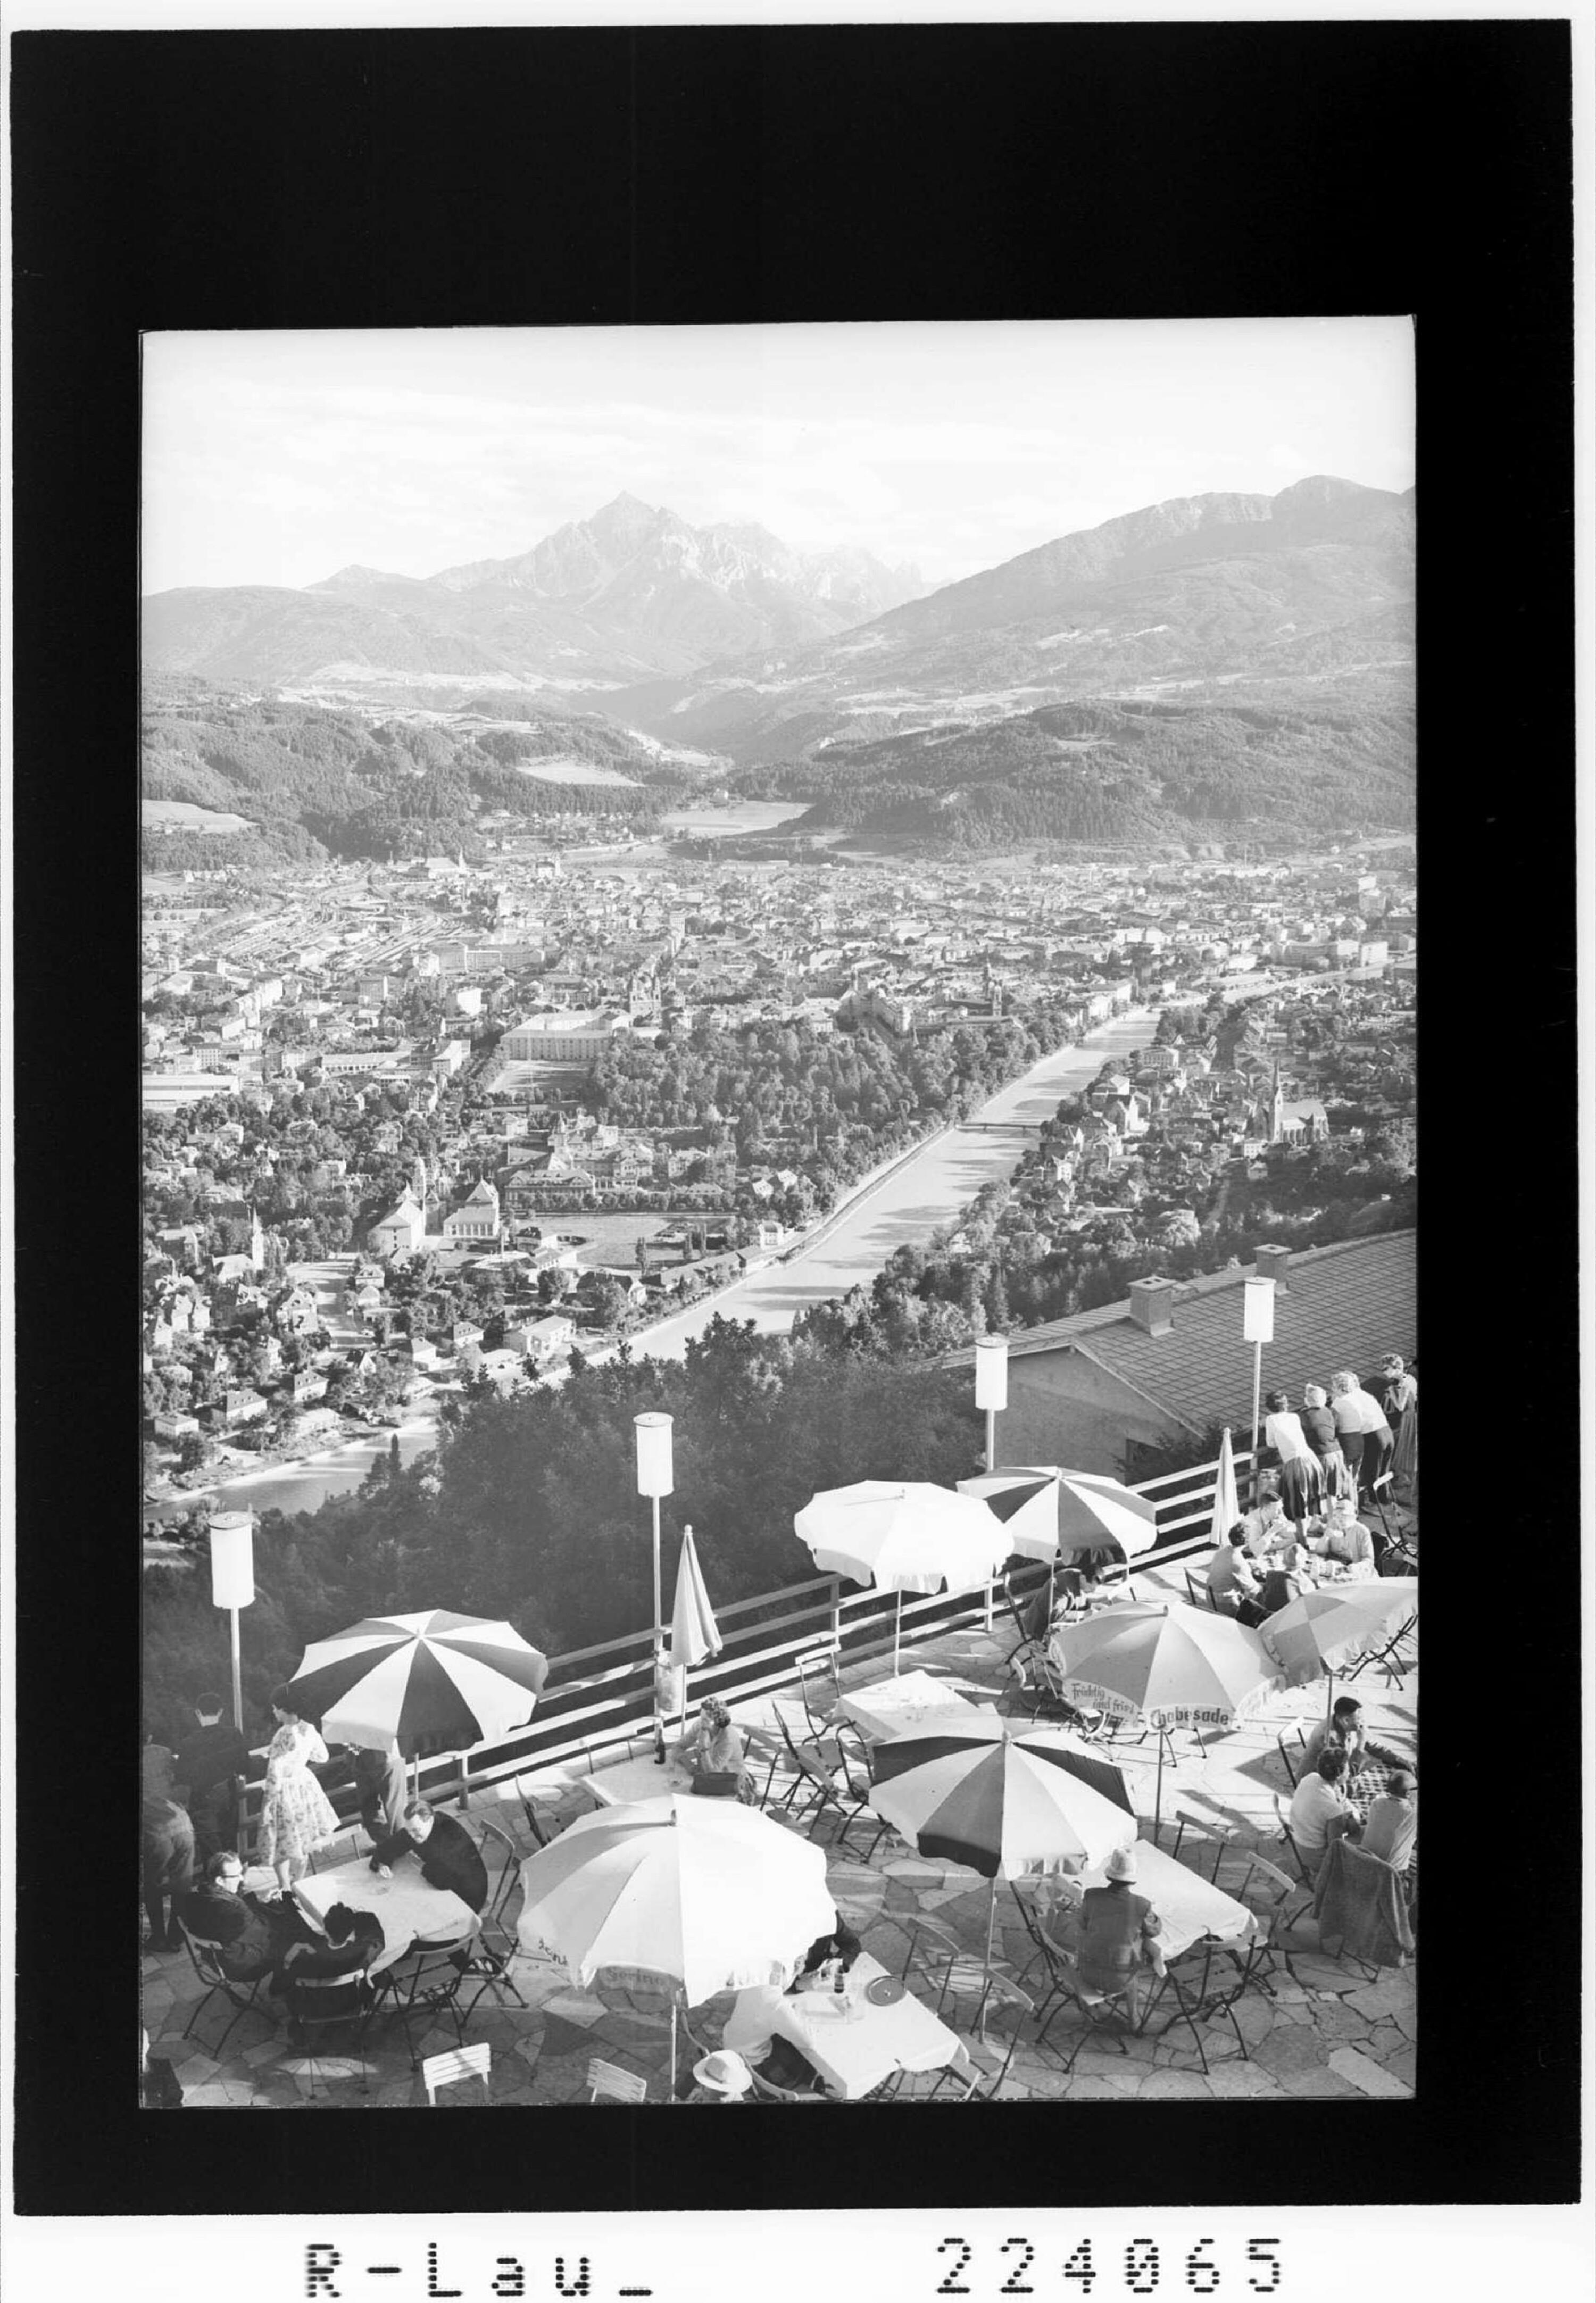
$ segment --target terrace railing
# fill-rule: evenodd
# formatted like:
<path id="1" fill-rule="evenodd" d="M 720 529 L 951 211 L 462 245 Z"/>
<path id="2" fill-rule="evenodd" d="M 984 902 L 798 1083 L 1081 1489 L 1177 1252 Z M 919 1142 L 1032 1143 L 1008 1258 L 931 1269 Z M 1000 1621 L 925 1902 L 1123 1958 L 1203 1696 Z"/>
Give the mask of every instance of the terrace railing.
<path id="1" fill-rule="evenodd" d="M 723 1649 L 689 1676 L 689 1717 L 708 1694 L 736 1702 L 797 1685 L 798 1658 L 821 1650 L 835 1658 L 839 1669 L 892 1652 L 895 1625 L 902 1650 L 958 1628 L 992 1627 L 1000 1587 L 995 1581 L 971 1591 L 925 1596 L 844 1587 L 842 1578 L 823 1575 L 714 1609 Z M 646 1625 L 633 1633 L 553 1658 L 532 1724 L 504 1742 L 422 1760 L 418 1770 L 419 1790 L 430 1799 L 460 1801 L 514 1776 L 562 1767 L 586 1772 L 601 1760 L 647 1749 L 653 1734 L 652 1630 Z M 1135 1484 L 1155 1506 L 1158 1540 L 1134 1563 L 1137 1573 L 1171 1565 L 1209 1548 L 1218 1461 Z M 1028 1594 L 1046 1571 L 1030 1562 L 1011 1578 L 1016 1595 Z M 261 1784 L 258 1778 L 247 1786 L 247 1811 L 251 1829 L 258 1815 Z M 1253 1457 L 1244 1449 L 1234 1459 L 1238 1486 L 1245 1491 Z M 352 1805 L 348 1793 L 334 1787 L 329 1795 L 341 1809 Z M 253 1755 L 264 1775 L 264 1748 Z"/>

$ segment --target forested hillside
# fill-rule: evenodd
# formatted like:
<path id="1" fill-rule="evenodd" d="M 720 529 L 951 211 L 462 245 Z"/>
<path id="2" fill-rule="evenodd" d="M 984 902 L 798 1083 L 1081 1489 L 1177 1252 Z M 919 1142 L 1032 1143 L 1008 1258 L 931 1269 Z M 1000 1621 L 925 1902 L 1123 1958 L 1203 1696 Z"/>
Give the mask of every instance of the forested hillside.
<path id="1" fill-rule="evenodd" d="M 634 1415 L 646 1408 L 673 1414 L 676 1490 L 662 1507 L 669 1569 L 681 1526 L 691 1524 L 712 1601 L 720 1606 L 811 1576 L 814 1562 L 792 1531 L 792 1516 L 815 1491 L 867 1476 L 952 1482 L 978 1463 L 978 1430 L 967 1377 L 932 1368 L 833 1360 L 817 1350 L 717 1319 L 680 1365 L 654 1362 L 578 1369 L 563 1388 L 470 1405 L 433 1459 L 393 1475 L 381 1464 L 365 1488 L 310 1514 L 262 1514 L 254 1547 L 257 1597 L 242 1632 L 248 1726 L 265 1731 L 268 1690 L 295 1668 L 306 1644 L 367 1615 L 439 1607 L 508 1620 L 539 1647 L 556 1653 L 647 1627 L 651 1602 L 646 1511 L 636 1494 Z M 147 1723 L 164 1736 L 188 1722 L 193 1693 L 216 1678 L 217 1630 L 200 1548 L 198 1569 L 151 1568 L 144 1578 L 144 1689 Z"/>
<path id="2" fill-rule="evenodd" d="M 191 832 L 148 837 L 146 855 L 163 866 L 316 861 L 326 857 L 401 857 L 475 845 L 480 814 L 502 811 L 522 819 L 605 813 L 648 822 L 693 785 L 657 765 L 654 752 L 597 717 L 528 713 L 493 727 L 460 727 L 402 718 L 372 723 L 356 713 L 277 701 L 233 702 L 222 696 L 187 704 L 157 704 L 147 712 L 142 724 L 141 795 L 145 801 L 181 801 L 249 818 L 253 830 L 233 837 Z M 520 772 L 540 762 L 595 769 L 640 781 L 562 781 Z"/>
<path id="3" fill-rule="evenodd" d="M 1412 712 L 1402 706 L 1284 711 L 1253 705 L 1188 706 L 1150 702 L 1100 700 L 1052 705 L 999 721 L 946 724 L 876 742 L 827 745 L 806 761 L 739 770 L 730 780 L 748 797 L 809 798 L 815 803 L 794 830 L 838 829 L 908 833 L 979 849 L 1028 839 L 1113 842 L 1222 836 L 1242 825 L 1313 836 L 1411 823 L 1414 806 Z"/>

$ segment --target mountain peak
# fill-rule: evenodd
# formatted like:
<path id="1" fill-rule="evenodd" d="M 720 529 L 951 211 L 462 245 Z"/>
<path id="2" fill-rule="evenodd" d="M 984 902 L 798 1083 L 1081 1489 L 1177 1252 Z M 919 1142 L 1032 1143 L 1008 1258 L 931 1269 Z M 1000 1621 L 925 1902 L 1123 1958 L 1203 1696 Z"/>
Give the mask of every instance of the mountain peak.
<path id="1" fill-rule="evenodd" d="M 359 563 L 349 563 L 330 576 L 305 588 L 317 590 L 338 586 L 355 586 L 378 583 L 403 583 L 416 580 Z"/>

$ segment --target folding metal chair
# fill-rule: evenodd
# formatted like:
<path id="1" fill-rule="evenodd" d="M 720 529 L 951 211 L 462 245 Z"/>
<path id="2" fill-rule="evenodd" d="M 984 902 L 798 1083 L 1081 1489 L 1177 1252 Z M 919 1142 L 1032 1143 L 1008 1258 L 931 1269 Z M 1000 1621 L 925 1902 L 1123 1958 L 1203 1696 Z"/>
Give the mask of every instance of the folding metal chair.
<path id="1" fill-rule="evenodd" d="M 1189 1843 L 1195 1851 L 1195 1860 L 1191 1866 L 1201 1877 L 1204 1850 L 1212 1850 L 1211 1868 L 1207 1875 L 1211 1884 L 1217 1885 L 1221 1861 L 1235 1835 L 1233 1826 L 1201 1822 L 1178 1809 L 1171 1819 L 1174 1824 L 1174 1839 L 1170 1852 L 1176 1861 L 1181 1860 L 1183 1848 Z"/>
<path id="2" fill-rule="evenodd" d="M 800 1697 L 812 1732 L 818 1737 L 826 1731 L 832 1713 L 840 1699 L 840 1654 L 837 1643 L 833 1641 L 794 1658 Z M 812 1682 L 817 1691 L 823 1680 L 830 1678 L 832 1702 L 823 1710 L 817 1712 L 811 1693 Z"/>
<path id="3" fill-rule="evenodd" d="M 1219 1612 L 1216 1597 L 1205 1576 L 1200 1579 L 1190 1568 L 1183 1570 L 1189 1604 L 1198 1608 L 1206 1607 L 1214 1612 Z"/>
<path id="4" fill-rule="evenodd" d="M 958 2054 L 938 2073 L 936 2082 L 922 2101 L 942 2100 L 944 2084 L 950 2084 L 953 2090 L 949 2099 L 960 2104 L 998 2101 L 1008 2080 L 1022 2026 L 1034 2016 L 1037 2004 L 1023 1988 L 1004 1976 L 992 1975 L 986 2020 L 1010 2016 L 1007 2047 L 995 2061 L 995 2070 L 981 2070 L 975 2058 L 992 2053 L 984 2028 L 980 2040 L 973 2046 L 961 2040 Z"/>
<path id="5" fill-rule="evenodd" d="M 647 2084 L 644 2075 L 632 2073 L 601 2058 L 590 2060 L 587 2070 L 588 2104 L 603 2101 L 628 2104 L 644 2103 L 647 2098 Z"/>
<path id="6" fill-rule="evenodd" d="M 360 2064 L 360 2085 L 363 2092 L 369 2091 L 369 2073 L 365 2047 L 366 2036 L 378 2004 L 378 1995 L 365 1969 L 331 1976 L 301 1976 L 290 1970 L 285 1997 L 291 2034 L 350 2028 Z M 313 2047 L 306 2052 L 314 2088 L 316 2056 Z"/>
<path id="7" fill-rule="evenodd" d="M 198 1978 L 207 1988 L 194 2006 L 182 2037 L 190 2038 L 198 2017 L 212 1998 L 219 1993 L 236 2012 L 218 2038 L 213 2052 L 219 2057 L 221 2048 L 243 2015 L 255 2012 L 273 2023 L 272 2012 L 259 2004 L 259 1994 L 270 1977 L 267 1971 L 246 1981 L 230 1977 L 221 1964 L 222 1944 L 194 1936 L 180 1919 L 176 1922 Z"/>
<path id="8" fill-rule="evenodd" d="M 465 1934 L 452 1941 L 418 1941 L 403 1964 L 387 1970 L 387 1987 L 393 2012 L 401 2025 L 415 2069 L 420 2063 L 415 2050 L 411 2024 L 418 2016 L 426 2021 L 446 2016 L 455 2029 L 457 2045 L 463 2046 L 466 2013 L 460 2009 L 460 1993 L 469 1976 L 452 1954 L 474 1950 L 473 1936 Z"/>
<path id="9" fill-rule="evenodd" d="M 1295 1925 L 1311 1906 L 1311 1894 L 1268 1860 L 1253 1850 L 1246 1858 L 1247 1868 L 1241 1880 L 1229 1893 L 1253 1911 L 1260 1926 L 1244 1953 L 1232 1947 L 1230 1955 L 1244 1966 L 1246 1985 L 1255 1983 L 1272 1995 L 1271 1978 L 1282 1964 L 1289 1979 L 1295 1983 L 1288 1951 L 1281 1939 L 1286 1930 Z M 1300 1896 L 1301 1907 L 1294 1911 L 1288 1908 Z"/>
<path id="10" fill-rule="evenodd" d="M 1282 1841 L 1289 1854 L 1302 1884 L 1312 1892 L 1316 1884 L 1317 1866 L 1310 1867 L 1293 1835 L 1288 1807 L 1277 1798 L 1275 1810 Z"/>
<path id="11" fill-rule="evenodd" d="M 755 2099 L 765 2103 L 803 2105 L 815 2105 L 836 2100 L 812 2090 L 791 2090 L 785 2088 L 764 2078 L 756 2071 L 750 2070 Z"/>
<path id="12" fill-rule="evenodd" d="M 1282 1728 L 1277 1731 L 1277 1747 L 1291 1787 L 1295 1792 L 1306 1755 L 1306 1740 L 1303 1728 L 1298 1725 L 1292 1728 Z M 1292 1747 L 1295 1742 L 1295 1757 Z"/>
<path id="13" fill-rule="evenodd" d="M 435 2107 L 438 2088 L 472 2081 L 481 2081 L 485 2100 L 491 2102 L 490 2061 L 492 2048 L 485 2042 L 429 2057 L 422 2063 L 421 2071 L 428 2107 Z"/>
<path id="14" fill-rule="evenodd" d="M 490 1876 L 489 1896 L 464 1978 L 477 1987 L 460 2017 L 462 2023 L 469 2019 L 485 1993 L 509 1994 L 519 2007 L 528 2004 L 510 1973 L 511 1962 L 519 1949 L 519 1939 L 509 1920 L 509 1912 L 520 1889 L 520 1856 L 509 1835 L 489 1818 L 478 1818 L 478 1838 Z M 496 1882 L 492 1876 L 494 1858 L 501 1863 Z"/>

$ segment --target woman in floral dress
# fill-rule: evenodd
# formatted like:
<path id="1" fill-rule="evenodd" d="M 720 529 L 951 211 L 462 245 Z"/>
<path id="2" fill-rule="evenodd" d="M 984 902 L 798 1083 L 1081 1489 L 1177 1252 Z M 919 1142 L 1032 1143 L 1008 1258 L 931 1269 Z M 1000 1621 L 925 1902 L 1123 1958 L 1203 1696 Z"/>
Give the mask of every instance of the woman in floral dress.
<path id="1" fill-rule="evenodd" d="M 329 1753 L 318 1732 L 297 1714 L 286 1686 L 274 1690 L 270 1702 L 279 1727 L 269 1747 L 258 1838 L 258 1860 L 274 1868 L 281 1892 L 287 1896 L 295 1879 L 305 1872 L 312 1850 L 333 1837 L 340 1828 L 339 1818 L 309 1767 L 327 1761 Z"/>

